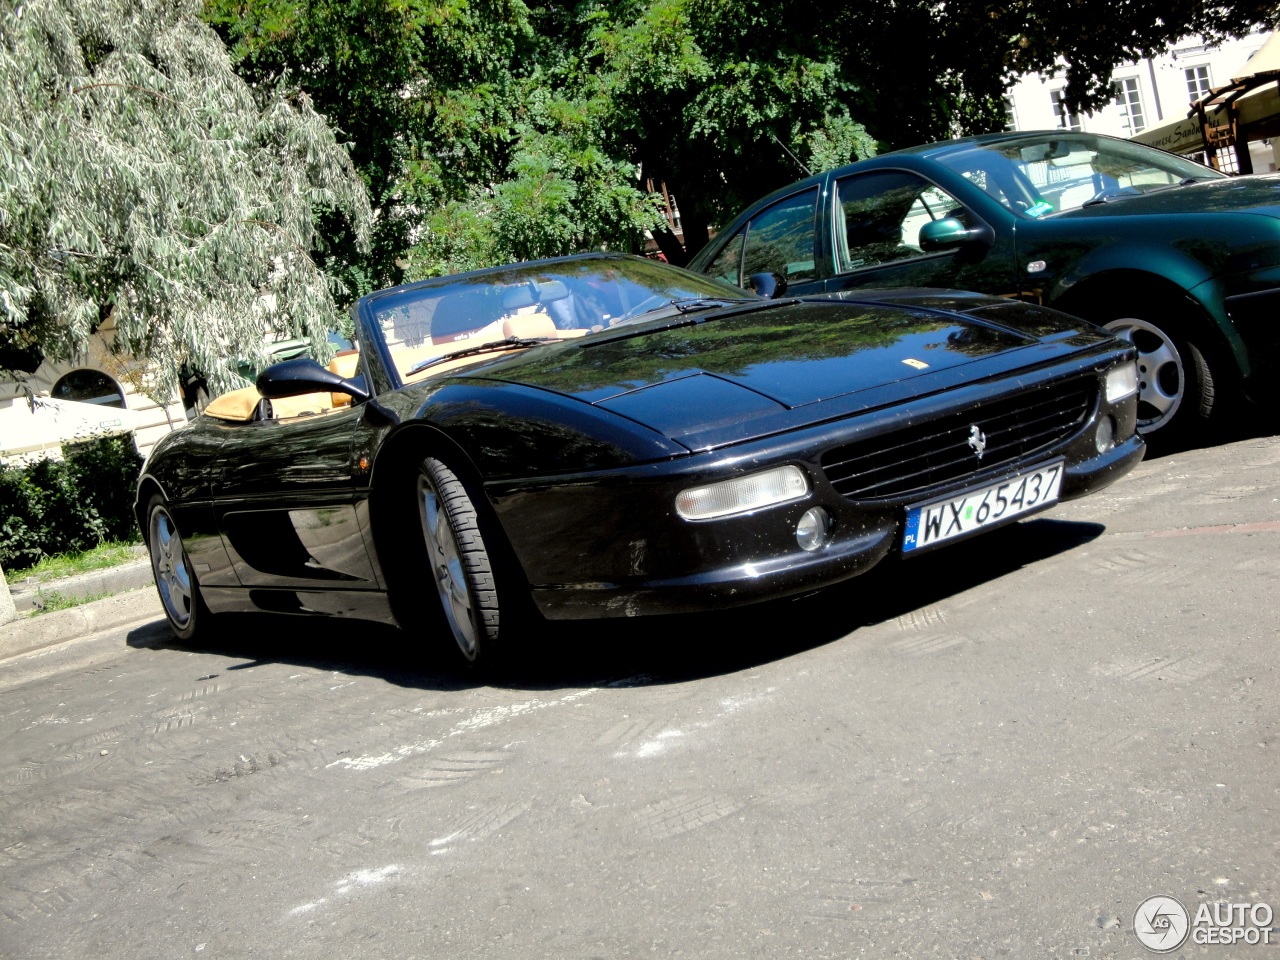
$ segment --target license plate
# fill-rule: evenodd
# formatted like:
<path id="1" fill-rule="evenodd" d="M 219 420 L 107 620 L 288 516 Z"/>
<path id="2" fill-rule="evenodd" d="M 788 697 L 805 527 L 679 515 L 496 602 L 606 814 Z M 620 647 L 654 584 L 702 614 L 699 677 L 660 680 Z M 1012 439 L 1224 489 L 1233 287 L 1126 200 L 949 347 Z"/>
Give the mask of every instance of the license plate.
<path id="1" fill-rule="evenodd" d="M 908 507 L 903 544 L 903 554 L 924 549 L 1008 522 L 1018 517 L 1051 505 L 1059 499 L 1063 465 L 1060 459 L 1039 466 L 1002 481 L 929 502 Z"/>

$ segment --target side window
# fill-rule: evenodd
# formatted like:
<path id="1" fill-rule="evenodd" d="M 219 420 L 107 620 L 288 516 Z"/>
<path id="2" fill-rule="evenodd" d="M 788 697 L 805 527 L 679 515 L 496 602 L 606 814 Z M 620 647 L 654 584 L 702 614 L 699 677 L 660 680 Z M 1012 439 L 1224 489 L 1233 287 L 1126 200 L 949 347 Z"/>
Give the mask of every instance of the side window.
<path id="1" fill-rule="evenodd" d="M 836 237 L 838 265 L 841 271 L 863 268 L 923 255 L 918 241 L 920 230 L 928 222 L 950 216 L 965 219 L 966 213 L 962 205 L 949 194 L 917 175 L 896 171 L 887 171 L 844 178 L 837 183 Z"/>
<path id="2" fill-rule="evenodd" d="M 707 267 L 704 272 L 708 275 L 728 282 L 734 285 L 741 286 L 741 262 L 745 230 L 734 236 Z"/>
<path id="3" fill-rule="evenodd" d="M 965 222 L 966 218 L 963 207 L 950 194 L 929 183 L 913 202 L 903 223 L 902 245 L 922 253 L 919 243 L 920 230 L 927 222 L 947 216 L 953 216 Z"/>
<path id="4" fill-rule="evenodd" d="M 816 188 L 786 199 L 761 212 L 749 221 L 746 236 L 742 273 L 744 278 L 760 272 L 775 272 L 793 283 L 816 278 L 814 226 L 818 192 Z"/>

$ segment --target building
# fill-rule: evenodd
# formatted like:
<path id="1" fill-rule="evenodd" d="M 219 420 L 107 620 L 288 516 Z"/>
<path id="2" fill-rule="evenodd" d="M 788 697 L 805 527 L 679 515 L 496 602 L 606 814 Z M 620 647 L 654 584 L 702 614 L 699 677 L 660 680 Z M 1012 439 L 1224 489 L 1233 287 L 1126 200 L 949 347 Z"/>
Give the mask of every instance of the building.
<path id="1" fill-rule="evenodd" d="M 1065 71 L 1053 75 L 1031 74 L 1020 79 L 1011 89 L 1007 98 L 1011 129 L 1022 130 L 1062 128 L 1133 138 L 1205 160 L 1199 125 L 1194 125 L 1194 136 L 1186 135 L 1188 115 L 1193 104 L 1257 68 L 1249 62 L 1268 42 L 1268 32 L 1260 32 L 1213 47 L 1194 37 L 1179 42 L 1164 56 L 1121 65 L 1112 73 L 1113 99 L 1106 107 L 1092 114 L 1076 115 L 1067 110 L 1062 96 L 1066 86 Z M 1269 140 L 1253 140 L 1249 150 L 1254 173 L 1272 172 L 1277 170 L 1275 152 Z M 1236 172 L 1231 167 L 1218 163 L 1225 172 Z"/>
<path id="2" fill-rule="evenodd" d="M 145 456 L 159 439 L 188 420 L 179 399 L 164 406 L 147 395 L 146 370 L 143 361 L 113 353 L 109 346 L 114 336 L 114 325 L 110 319 L 92 336 L 88 350 L 71 362 L 52 362 L 46 359 L 32 375 L 18 374 L 16 380 L 0 379 L 0 462 L 18 466 L 43 457 L 60 456 L 64 432 L 68 441 L 74 441 L 76 433 L 132 432 L 139 452 Z M 70 402 L 61 409 L 77 411 L 70 431 L 58 429 L 59 423 L 49 423 L 43 436 L 31 436 L 29 430 L 20 429 L 28 413 L 35 418 L 31 397 Z M 100 430 L 81 411 L 81 404 L 102 410 Z"/>

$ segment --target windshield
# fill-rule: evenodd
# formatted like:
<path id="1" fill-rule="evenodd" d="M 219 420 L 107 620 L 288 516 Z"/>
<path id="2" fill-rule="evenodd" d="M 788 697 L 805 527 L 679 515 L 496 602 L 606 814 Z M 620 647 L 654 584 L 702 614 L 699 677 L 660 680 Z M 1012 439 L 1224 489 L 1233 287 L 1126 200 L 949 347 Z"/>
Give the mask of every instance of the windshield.
<path id="1" fill-rule="evenodd" d="M 937 157 L 938 162 L 964 176 L 1014 212 L 1036 219 L 1078 209 L 1093 202 L 1107 202 L 1200 180 L 1217 179 L 1224 175 L 1207 167 L 1142 144 L 1082 134 L 1050 133 L 974 147 Z"/>
<path id="2" fill-rule="evenodd" d="M 399 381 L 423 378 L 491 358 L 495 353 L 526 348 L 534 344 L 584 336 L 659 310 L 673 310 L 672 301 L 756 299 L 725 282 L 638 257 L 590 256 L 528 265 L 522 264 L 448 278 L 373 296 L 371 304 L 376 330 L 385 342 Z M 458 352 L 459 358 L 428 363 Z"/>

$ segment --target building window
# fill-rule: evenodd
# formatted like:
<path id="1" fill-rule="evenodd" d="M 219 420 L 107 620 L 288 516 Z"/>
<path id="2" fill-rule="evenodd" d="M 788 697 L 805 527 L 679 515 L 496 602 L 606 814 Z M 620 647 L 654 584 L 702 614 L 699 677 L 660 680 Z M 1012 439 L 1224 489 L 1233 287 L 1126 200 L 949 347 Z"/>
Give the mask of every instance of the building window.
<path id="1" fill-rule="evenodd" d="M 122 408 L 126 407 L 124 395 L 118 384 L 104 373 L 91 369 L 77 369 L 63 376 L 54 385 L 51 391 L 51 398 L 58 400 L 66 400 Z"/>
<path id="2" fill-rule="evenodd" d="M 1184 69 L 1189 99 L 1191 102 L 1195 102 L 1207 96 L 1211 88 L 1209 76 L 1209 69 L 1207 65 L 1191 67 Z"/>
<path id="3" fill-rule="evenodd" d="M 1012 97 L 1006 96 L 1003 100 L 1003 104 L 1005 116 L 1005 131 L 1014 131 L 1018 129 L 1018 120 L 1014 102 Z"/>
<path id="4" fill-rule="evenodd" d="M 1063 90 L 1055 90 L 1050 93 L 1051 102 L 1054 115 L 1060 128 L 1078 131 L 1082 129 L 1079 117 L 1070 111 L 1065 101 Z"/>
<path id="5" fill-rule="evenodd" d="M 1114 102 L 1120 109 L 1125 131 L 1129 137 L 1140 132 L 1146 127 L 1137 78 L 1128 78 L 1115 81 L 1114 88 Z"/>

